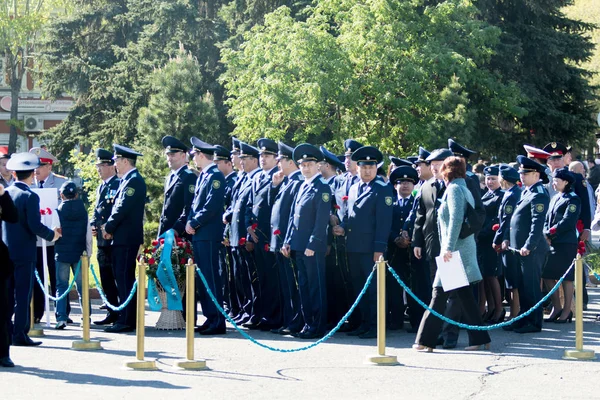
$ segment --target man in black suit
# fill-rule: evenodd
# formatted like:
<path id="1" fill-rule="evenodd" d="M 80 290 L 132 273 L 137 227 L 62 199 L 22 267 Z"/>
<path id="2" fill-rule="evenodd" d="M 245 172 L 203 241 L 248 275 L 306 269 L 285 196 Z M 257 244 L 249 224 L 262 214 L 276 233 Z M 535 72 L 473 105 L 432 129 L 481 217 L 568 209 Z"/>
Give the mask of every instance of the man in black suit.
<path id="1" fill-rule="evenodd" d="M 174 229 L 177 235 L 183 235 L 185 232 L 185 226 L 194 195 L 197 176 L 187 167 L 188 159 L 187 153 L 188 147 L 174 137 L 168 135 L 162 138 L 162 144 L 165 149 L 166 159 L 171 172 L 165 181 L 163 210 L 161 214 L 158 234 L 161 235 L 169 229 Z"/>
<path id="2" fill-rule="evenodd" d="M 112 257 L 112 250 L 111 241 L 103 239 L 102 235 L 98 234 L 100 227 L 105 224 L 112 211 L 117 190 L 120 184 L 120 180 L 118 179 L 112 158 L 112 153 L 104 149 L 97 149 L 96 154 L 97 159 L 96 168 L 102 181 L 96 192 L 96 202 L 93 214 L 90 220 L 90 224 L 92 228 L 92 234 L 96 237 L 97 243 L 97 251 L 96 255 L 99 267 L 102 288 L 109 303 L 115 306 L 118 302 L 118 292 L 115 279 L 113 272 Z M 93 322 L 96 325 L 106 325 L 111 324 L 117 321 L 118 314 L 107 307 L 107 316 L 102 320 Z"/>
<path id="3" fill-rule="evenodd" d="M 102 227 L 102 232 L 104 240 L 112 240 L 112 262 L 120 301 L 123 302 L 129 296 L 135 281 L 136 260 L 140 245 L 143 243 L 143 223 L 146 195 L 146 184 L 136 167 L 137 157 L 143 155 L 125 146 L 113 144 L 115 154 L 113 158 L 121 181 L 115 196 L 115 203 L 110 216 L 107 221 Z M 136 295 L 134 295 L 130 303 L 120 312 L 118 320 L 113 326 L 106 328 L 106 331 L 116 333 L 135 331 L 136 317 Z"/>
<path id="4" fill-rule="evenodd" d="M 11 307 L 9 304 L 8 282 L 13 278 L 14 268 L 7 247 L 3 241 L 0 241 L 0 367 L 14 367 L 14 364 L 10 358 L 11 328 L 10 316 L 8 312 Z M 18 222 L 18 212 L 9 194 L 4 190 L 4 186 L 0 185 L 0 216 L 1 220 L 7 223 L 14 223 Z"/>

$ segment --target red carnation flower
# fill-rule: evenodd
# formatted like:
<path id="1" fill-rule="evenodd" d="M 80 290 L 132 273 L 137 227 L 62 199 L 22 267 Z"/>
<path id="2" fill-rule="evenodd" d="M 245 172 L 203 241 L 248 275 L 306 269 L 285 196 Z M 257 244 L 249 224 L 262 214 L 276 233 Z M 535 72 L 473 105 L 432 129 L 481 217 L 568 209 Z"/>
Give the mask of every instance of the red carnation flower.
<path id="1" fill-rule="evenodd" d="M 246 238 L 240 238 L 239 243 L 240 247 L 241 246 L 245 245 L 246 242 Z"/>
<path id="2" fill-rule="evenodd" d="M 550 235 L 552 235 L 556 234 L 557 230 L 557 228 L 555 227 L 551 227 L 549 230 Z"/>
<path id="3" fill-rule="evenodd" d="M 342 199 L 342 201 L 347 201 L 348 200 L 348 196 L 343 196 Z"/>
<path id="4" fill-rule="evenodd" d="M 268 243 L 264 245 L 264 250 L 266 251 L 270 251 L 270 246 Z"/>
<path id="5" fill-rule="evenodd" d="M 161 245 L 164 244 L 164 240 L 165 241 L 162 237 L 159 241 L 159 242 Z"/>
<path id="6" fill-rule="evenodd" d="M 144 253 L 147 254 L 151 253 L 151 250 L 147 248 L 145 250 L 144 248 Z"/>
<path id="7" fill-rule="evenodd" d="M 339 210 L 340 208 L 340 206 L 336 204 L 334 205 L 334 209 L 335 209 Z"/>
<path id="8" fill-rule="evenodd" d="M 180 258 L 180 264 L 186 264 L 186 262 L 187 262 L 185 258 L 181 257 L 183 258 Z"/>
<path id="9" fill-rule="evenodd" d="M 151 242 L 152 246 L 158 246 L 159 243 L 158 240 L 154 240 Z"/>
<path id="10" fill-rule="evenodd" d="M 256 230 L 258 226 L 258 223 L 255 223 L 251 225 L 251 229 L 254 230 Z"/>
<path id="11" fill-rule="evenodd" d="M 578 247 L 578 254 L 583 255 L 586 251 L 586 247 L 585 242 L 581 241 L 580 241 Z"/>
<path id="12" fill-rule="evenodd" d="M 150 265 L 154 265 L 156 262 L 154 258 L 152 257 L 148 260 L 148 264 Z"/>
<path id="13" fill-rule="evenodd" d="M 41 209 L 40 212 L 41 215 L 46 215 L 46 211 L 43 209 Z"/>
<path id="14" fill-rule="evenodd" d="M 584 228 L 583 222 L 580 218 L 577 222 L 576 228 L 579 233 L 583 232 Z"/>
<path id="15" fill-rule="evenodd" d="M 520 187 L 522 187 L 522 182 L 521 181 L 517 181 L 517 185 Z"/>
<path id="16" fill-rule="evenodd" d="M 52 210 L 50 208 L 46 208 L 46 211 L 47 215 L 51 215 L 52 214 Z"/>
<path id="17" fill-rule="evenodd" d="M 277 229 L 273 231 L 274 235 L 280 235 L 281 233 L 282 232 L 278 229 Z"/>
<path id="18" fill-rule="evenodd" d="M 500 224 L 495 224 L 492 226 L 492 230 L 494 231 L 498 231 L 500 226 L 498 225 Z"/>

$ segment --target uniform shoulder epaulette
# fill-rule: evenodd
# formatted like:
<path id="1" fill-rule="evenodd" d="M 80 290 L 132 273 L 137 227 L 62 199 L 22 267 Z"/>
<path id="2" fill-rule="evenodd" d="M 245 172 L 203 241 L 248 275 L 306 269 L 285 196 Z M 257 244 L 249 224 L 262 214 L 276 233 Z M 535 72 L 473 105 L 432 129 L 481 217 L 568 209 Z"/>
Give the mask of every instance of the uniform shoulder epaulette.
<path id="1" fill-rule="evenodd" d="M 471 171 L 467 171 L 466 174 L 468 176 L 475 176 L 475 174 Z"/>
<path id="2" fill-rule="evenodd" d="M 379 180 L 378 178 L 375 182 L 382 186 L 384 186 L 384 187 L 388 185 L 388 183 L 383 181 L 384 180 Z"/>
<path id="3" fill-rule="evenodd" d="M 539 185 L 541 186 L 537 186 L 536 191 L 539 193 L 543 193 L 541 194 L 545 193 L 545 191 L 543 187 L 544 186 Z"/>
<path id="4" fill-rule="evenodd" d="M 570 193 L 569 191 L 569 196 L 572 197 L 576 197 L 577 196 L 576 193 L 571 191 Z"/>

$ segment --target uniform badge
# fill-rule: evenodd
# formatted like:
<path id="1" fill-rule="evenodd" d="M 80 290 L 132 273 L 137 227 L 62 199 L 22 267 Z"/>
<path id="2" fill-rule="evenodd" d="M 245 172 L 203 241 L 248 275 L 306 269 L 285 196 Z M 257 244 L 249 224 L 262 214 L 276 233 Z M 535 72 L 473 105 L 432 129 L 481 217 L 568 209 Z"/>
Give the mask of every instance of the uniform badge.
<path id="1" fill-rule="evenodd" d="M 569 205 L 568 211 L 572 213 L 576 212 L 577 210 L 577 206 L 574 204 L 570 204 L 572 205 Z"/>
<path id="2" fill-rule="evenodd" d="M 189 185 L 189 192 L 193 194 L 195 191 L 195 185 Z"/>
<path id="3" fill-rule="evenodd" d="M 545 208 L 544 204 L 539 203 L 541 204 L 536 204 L 535 207 L 535 211 L 539 213 L 543 212 Z"/>
<path id="4" fill-rule="evenodd" d="M 323 193 L 322 196 L 322 200 L 325 202 L 329 202 L 330 200 L 330 195 L 327 193 Z"/>
<path id="5" fill-rule="evenodd" d="M 387 206 L 391 206 L 393 203 L 393 201 L 392 197 L 388 196 L 386 196 L 385 199 L 385 203 Z"/>
<path id="6" fill-rule="evenodd" d="M 221 185 L 220 181 L 216 180 L 214 180 L 212 185 L 213 189 L 218 189 L 222 186 Z"/>
<path id="7" fill-rule="evenodd" d="M 505 208 L 505 213 L 507 214 L 511 214 L 513 211 L 513 206 L 511 205 L 507 205 Z"/>
<path id="8" fill-rule="evenodd" d="M 127 188 L 127 190 L 125 192 L 126 195 L 129 196 L 133 196 L 135 192 L 135 189 L 131 187 L 129 188 Z"/>

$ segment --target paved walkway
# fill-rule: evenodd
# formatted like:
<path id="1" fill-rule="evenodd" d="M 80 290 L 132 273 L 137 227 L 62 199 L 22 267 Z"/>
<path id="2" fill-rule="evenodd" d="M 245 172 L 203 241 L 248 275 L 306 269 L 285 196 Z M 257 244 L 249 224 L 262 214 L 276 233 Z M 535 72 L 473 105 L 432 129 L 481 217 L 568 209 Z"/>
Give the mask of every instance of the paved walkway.
<path id="1" fill-rule="evenodd" d="M 99 329 L 92 329 L 92 338 L 101 340 L 104 351 L 80 352 L 70 349 L 72 341 L 80 338 L 81 330 L 76 323 L 62 332 L 46 328 L 42 346 L 35 348 L 12 348 L 12 358 L 19 367 L 0 370 L 0 399 L 71 399 L 97 397 L 104 399 L 223 399 L 227 398 L 258 399 L 483 399 L 600 399 L 599 361 L 566 361 L 561 359 L 564 348 L 574 347 L 574 323 L 562 325 L 547 323 L 542 333 L 521 335 L 500 330 L 492 331 L 492 352 L 466 352 L 462 350 L 437 350 L 433 353 L 420 353 L 410 349 L 416 335 L 403 332 L 391 332 L 388 339 L 388 353 L 398 357 L 400 365 L 392 367 L 364 365 L 365 356 L 376 354 L 376 340 L 362 340 L 338 334 L 326 343 L 304 352 L 289 354 L 275 353 L 256 346 L 229 327 L 227 335 L 216 337 L 197 337 L 195 341 L 196 356 L 206 359 L 210 370 L 195 372 L 172 370 L 173 362 L 185 356 L 185 333 L 181 331 L 158 331 L 153 328 L 159 314 L 147 311 L 146 316 L 146 357 L 156 359 L 160 371 L 148 372 L 122 370 L 123 362 L 135 358 L 136 334 L 108 334 Z M 590 309 L 585 314 L 585 347 L 600 353 L 600 324 L 592 318 L 600 312 L 600 289 L 590 289 Z M 281 337 L 268 333 L 251 331 L 256 338 L 272 345 L 289 348 L 302 346 L 309 342 L 289 337 Z M 461 332 L 458 349 L 467 345 L 467 334 Z M 95 301 L 93 319 L 100 319 L 103 315 Z M 80 315 L 74 314 L 74 321 L 80 320 Z"/>

